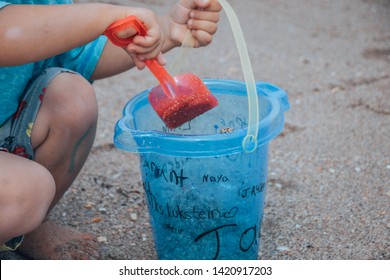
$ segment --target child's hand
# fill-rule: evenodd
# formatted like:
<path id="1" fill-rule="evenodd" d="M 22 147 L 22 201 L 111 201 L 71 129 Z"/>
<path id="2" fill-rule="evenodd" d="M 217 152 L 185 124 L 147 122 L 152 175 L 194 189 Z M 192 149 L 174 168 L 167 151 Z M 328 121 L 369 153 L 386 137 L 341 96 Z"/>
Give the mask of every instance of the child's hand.
<path id="1" fill-rule="evenodd" d="M 158 20 L 156 15 L 150 10 L 141 8 L 137 8 L 135 13 L 133 9 L 133 14 L 142 22 L 145 27 L 146 31 L 146 36 L 137 35 L 135 30 L 132 28 L 128 28 L 121 31 L 116 34 L 118 37 L 123 38 L 133 37 L 132 43 L 127 46 L 125 50 L 132 58 L 135 64 L 138 69 L 143 69 L 145 66 L 144 60 L 156 58 L 161 65 L 165 64 L 165 60 L 162 54 L 162 35 Z"/>
<path id="2" fill-rule="evenodd" d="M 213 36 L 217 30 L 217 23 L 219 19 L 219 13 L 222 8 L 217 0 L 180 0 L 171 10 L 166 21 L 167 23 L 162 25 L 163 27 L 163 32 L 168 42 L 172 47 L 176 46 L 180 46 L 185 36 L 187 30 L 190 29 L 193 37 L 193 43 L 192 47 L 196 48 L 202 46 L 208 45 L 212 40 Z"/>

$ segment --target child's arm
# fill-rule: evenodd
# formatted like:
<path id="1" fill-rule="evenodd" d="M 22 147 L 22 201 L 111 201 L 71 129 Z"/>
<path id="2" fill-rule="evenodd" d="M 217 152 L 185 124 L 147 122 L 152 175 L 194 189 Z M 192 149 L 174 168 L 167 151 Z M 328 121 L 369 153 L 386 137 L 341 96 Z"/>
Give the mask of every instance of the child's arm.
<path id="1" fill-rule="evenodd" d="M 211 42 L 213 36 L 217 29 L 217 23 L 219 19 L 219 13 L 222 8 L 217 0 L 180 0 L 173 6 L 168 14 L 160 18 L 160 25 L 162 29 L 163 41 L 162 52 L 164 53 L 175 47 L 180 46 L 188 29 L 192 30 L 193 40 L 193 47 L 205 46 Z M 104 50 L 94 73 L 91 79 L 98 79 L 108 77 L 124 71 L 134 66 L 133 61 L 129 59 L 127 54 L 120 48 L 115 46 L 108 42 Z"/>
<path id="2" fill-rule="evenodd" d="M 147 9 L 103 4 L 73 4 L 71 5 L 9 5 L 0 10 L 0 66 L 6 66 L 26 64 L 57 55 L 64 52 L 87 43 L 97 38 L 113 22 L 131 15 L 139 17 L 144 23 L 147 28 L 147 39 L 142 41 L 142 45 L 138 47 L 138 51 L 149 57 L 156 57 L 161 51 L 161 31 L 158 22 L 158 20 L 153 12 Z M 131 29 L 127 34 L 122 34 L 123 37 L 133 36 Z"/>

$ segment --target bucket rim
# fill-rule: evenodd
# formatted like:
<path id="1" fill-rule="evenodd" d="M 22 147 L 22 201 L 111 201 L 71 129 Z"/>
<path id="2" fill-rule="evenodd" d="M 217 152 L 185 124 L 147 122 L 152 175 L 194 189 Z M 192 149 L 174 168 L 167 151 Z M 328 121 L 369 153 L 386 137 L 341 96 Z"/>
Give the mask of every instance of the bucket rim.
<path id="1" fill-rule="evenodd" d="M 245 151 L 242 146 L 242 141 L 247 135 L 248 127 L 235 130 L 234 132 L 227 134 L 216 133 L 212 134 L 183 134 L 175 131 L 141 130 L 127 126 L 129 122 L 135 124 L 131 111 L 133 110 L 135 105 L 144 106 L 148 105 L 147 96 L 151 88 L 142 92 L 130 99 L 123 109 L 122 113 L 122 117 L 117 123 L 115 127 L 114 142 L 115 146 L 127 152 L 146 153 L 156 153 L 168 155 L 183 156 L 213 156 L 236 153 Z M 284 109 L 281 105 L 278 96 L 273 96 L 268 92 L 264 92 L 260 86 L 256 85 L 258 93 L 262 100 L 266 100 L 271 108 L 267 115 L 257 124 L 258 133 L 257 144 L 258 148 L 266 144 L 278 135 L 284 127 Z M 243 95 L 242 91 L 246 92 L 246 85 L 243 81 L 220 79 L 203 79 L 203 81 L 212 92 L 218 89 L 217 91 L 224 87 L 234 88 L 238 91 L 230 90 L 229 94 Z M 264 81 L 260 84 L 264 87 Z M 218 92 L 214 94 L 218 97 Z M 270 84 L 273 87 L 279 88 Z"/>

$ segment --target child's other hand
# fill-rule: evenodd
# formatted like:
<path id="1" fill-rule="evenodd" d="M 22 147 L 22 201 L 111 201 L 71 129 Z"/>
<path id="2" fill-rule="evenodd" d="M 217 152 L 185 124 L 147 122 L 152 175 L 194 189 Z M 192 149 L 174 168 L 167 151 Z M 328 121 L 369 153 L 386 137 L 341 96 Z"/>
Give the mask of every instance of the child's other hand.
<path id="1" fill-rule="evenodd" d="M 171 10 L 168 17 L 167 24 L 162 26 L 164 27 L 163 33 L 171 43 L 174 46 L 180 46 L 185 36 L 186 31 L 190 28 L 193 38 L 193 43 L 192 47 L 196 48 L 202 46 L 208 45 L 212 40 L 213 35 L 217 32 L 217 23 L 219 19 L 219 13 L 222 9 L 222 7 L 217 0 L 180 0 Z"/>

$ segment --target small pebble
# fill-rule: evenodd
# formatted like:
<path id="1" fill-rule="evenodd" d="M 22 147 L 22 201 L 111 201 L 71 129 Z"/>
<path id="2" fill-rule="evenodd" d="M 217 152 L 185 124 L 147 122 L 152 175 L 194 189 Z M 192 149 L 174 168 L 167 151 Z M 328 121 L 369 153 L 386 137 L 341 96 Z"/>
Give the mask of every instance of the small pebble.
<path id="1" fill-rule="evenodd" d="M 281 185 L 283 184 L 277 183 L 276 182 L 275 187 L 279 190 L 281 190 L 283 186 Z"/>
<path id="2" fill-rule="evenodd" d="M 290 250 L 290 248 L 286 246 L 278 246 L 277 249 L 279 251 L 286 251 Z"/>
<path id="3" fill-rule="evenodd" d="M 111 175 L 111 180 L 115 180 L 119 178 L 122 174 L 122 172 L 119 172 L 117 173 L 112 176 Z"/>
<path id="4" fill-rule="evenodd" d="M 97 241 L 100 243 L 102 243 L 105 242 L 103 243 L 107 242 L 107 238 L 104 236 L 99 236 L 97 239 Z"/>
<path id="5" fill-rule="evenodd" d="M 91 219 L 92 224 L 93 223 L 97 223 L 102 221 L 102 218 L 100 217 L 95 217 Z"/>
<path id="6" fill-rule="evenodd" d="M 359 173 L 361 170 L 361 168 L 360 167 L 356 167 L 354 168 L 355 172 Z"/>
<path id="7" fill-rule="evenodd" d="M 138 217 L 136 213 L 130 213 L 130 219 L 134 221 L 136 221 Z"/>
<path id="8" fill-rule="evenodd" d="M 92 209 L 93 205 L 92 207 L 92 204 L 86 204 L 84 207 L 87 209 Z"/>
<path id="9" fill-rule="evenodd" d="M 331 93 L 334 94 L 338 92 L 339 91 L 339 87 L 335 86 L 337 87 L 333 87 L 331 90 Z"/>

